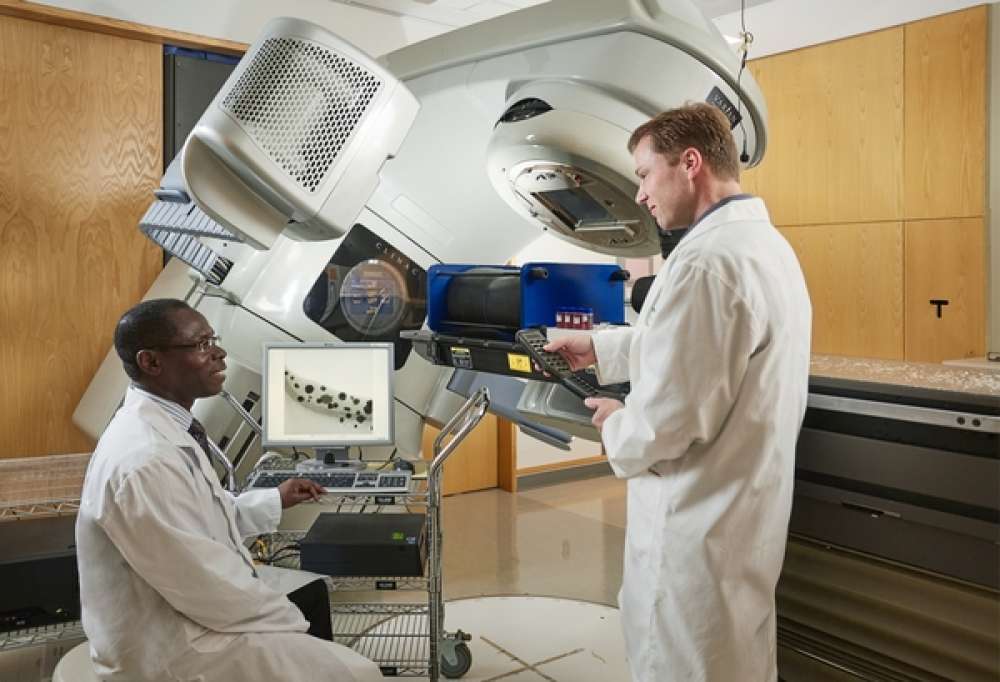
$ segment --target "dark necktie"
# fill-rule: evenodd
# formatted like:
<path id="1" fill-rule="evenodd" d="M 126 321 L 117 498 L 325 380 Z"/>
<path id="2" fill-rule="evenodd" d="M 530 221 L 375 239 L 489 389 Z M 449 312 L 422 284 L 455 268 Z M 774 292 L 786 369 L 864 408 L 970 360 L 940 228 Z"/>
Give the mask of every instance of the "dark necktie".
<path id="1" fill-rule="evenodd" d="M 197 419 L 192 418 L 192 421 L 189 427 L 188 432 L 196 441 L 201 447 L 210 464 L 212 462 L 210 446 L 205 429 Z"/>

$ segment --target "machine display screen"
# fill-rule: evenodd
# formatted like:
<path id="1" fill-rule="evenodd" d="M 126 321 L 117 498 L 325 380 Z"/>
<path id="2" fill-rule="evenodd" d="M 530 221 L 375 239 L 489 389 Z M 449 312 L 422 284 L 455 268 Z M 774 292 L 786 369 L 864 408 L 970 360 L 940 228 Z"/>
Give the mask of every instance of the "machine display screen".
<path id="1" fill-rule="evenodd" d="M 533 193 L 537 199 L 566 222 L 568 226 L 574 229 L 582 224 L 593 222 L 613 222 L 617 220 L 602 204 L 582 188 L 575 188 L 537 192 Z"/>
<path id="2" fill-rule="evenodd" d="M 265 446 L 334 447 L 393 443 L 393 396 L 392 391 L 393 345 L 388 343 L 313 344 L 283 344 L 266 344 L 264 360 L 265 380 L 262 408 L 263 439 Z"/>

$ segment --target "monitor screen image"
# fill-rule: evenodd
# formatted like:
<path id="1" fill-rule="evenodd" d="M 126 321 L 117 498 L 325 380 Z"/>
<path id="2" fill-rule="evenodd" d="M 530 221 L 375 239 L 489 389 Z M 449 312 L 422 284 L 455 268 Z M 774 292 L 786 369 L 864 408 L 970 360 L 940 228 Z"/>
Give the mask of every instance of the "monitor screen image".
<path id="1" fill-rule="evenodd" d="M 263 446 L 268 447 L 339 447 L 355 445 L 384 445 L 393 443 L 393 343 L 309 343 L 303 344 L 266 344 L 264 352 L 264 385 L 262 410 Z"/>

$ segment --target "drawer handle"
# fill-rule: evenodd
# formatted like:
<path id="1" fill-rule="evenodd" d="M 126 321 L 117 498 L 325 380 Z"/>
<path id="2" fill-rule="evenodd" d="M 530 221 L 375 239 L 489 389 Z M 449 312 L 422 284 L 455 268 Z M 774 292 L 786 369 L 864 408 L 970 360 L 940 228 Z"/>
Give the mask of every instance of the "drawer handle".
<path id="1" fill-rule="evenodd" d="M 899 519 L 902 517 L 899 513 L 874 507 L 841 500 L 841 504 L 844 508 L 868 514 L 874 518 L 878 518 L 884 515 L 893 518 Z"/>

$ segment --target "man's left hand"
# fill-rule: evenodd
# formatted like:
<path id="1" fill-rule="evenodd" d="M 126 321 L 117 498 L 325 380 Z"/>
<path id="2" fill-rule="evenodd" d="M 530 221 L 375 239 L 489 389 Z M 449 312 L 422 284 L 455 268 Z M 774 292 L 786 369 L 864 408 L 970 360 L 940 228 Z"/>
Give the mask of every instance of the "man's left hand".
<path id="1" fill-rule="evenodd" d="M 602 431 L 604 423 L 610 415 L 624 407 L 623 403 L 617 400 L 608 398 L 587 398 L 583 403 L 589 408 L 595 410 L 592 420 L 593 425 L 600 431 Z"/>
<path id="2" fill-rule="evenodd" d="M 282 508 L 286 509 L 307 500 L 312 500 L 317 501 L 325 492 L 324 488 L 312 481 L 300 478 L 294 478 L 282 482 L 278 487 Z"/>

